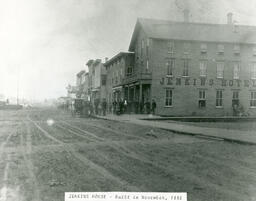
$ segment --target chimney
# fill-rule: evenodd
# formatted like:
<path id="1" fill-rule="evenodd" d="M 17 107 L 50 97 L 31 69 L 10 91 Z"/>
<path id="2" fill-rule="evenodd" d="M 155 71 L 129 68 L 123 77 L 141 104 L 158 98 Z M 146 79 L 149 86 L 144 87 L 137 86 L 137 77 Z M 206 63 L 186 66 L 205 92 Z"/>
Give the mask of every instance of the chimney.
<path id="1" fill-rule="evenodd" d="M 230 11 L 227 15 L 227 24 L 231 25 L 232 23 L 233 25 L 233 18 L 232 20 L 233 15 Z"/>
<path id="2" fill-rule="evenodd" d="M 108 57 L 105 57 L 105 64 L 108 60 Z"/>
<path id="3" fill-rule="evenodd" d="M 188 9 L 184 9 L 183 14 L 184 12 L 184 22 L 189 22 L 189 10 Z"/>

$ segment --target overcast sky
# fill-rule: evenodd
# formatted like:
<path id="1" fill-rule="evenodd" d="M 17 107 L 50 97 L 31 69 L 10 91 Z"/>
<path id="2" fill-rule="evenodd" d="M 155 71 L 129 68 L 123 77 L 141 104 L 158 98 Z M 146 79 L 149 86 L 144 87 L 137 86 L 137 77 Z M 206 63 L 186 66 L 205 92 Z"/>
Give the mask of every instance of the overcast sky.
<path id="1" fill-rule="evenodd" d="M 16 97 L 18 84 L 19 88 L 19 97 L 22 98 L 43 100 L 46 98 L 55 98 L 61 96 L 66 95 L 66 87 L 69 83 L 73 85 L 75 82 L 75 77 L 76 73 L 85 68 L 85 64 L 87 60 L 92 59 L 109 57 L 110 58 L 120 51 L 127 51 L 137 17 L 156 18 L 162 19 L 179 20 L 183 19 L 182 9 L 187 6 L 190 10 L 191 14 L 191 21 L 201 22 L 222 23 L 226 23 L 226 15 L 229 11 L 234 13 L 234 19 L 240 24 L 247 24 L 256 25 L 256 0 L 190 0 L 186 3 L 180 0 L 167 0 L 7 0 L 0 0 L 1 4 L 0 11 L 0 93 L 8 97 L 12 96 Z"/>

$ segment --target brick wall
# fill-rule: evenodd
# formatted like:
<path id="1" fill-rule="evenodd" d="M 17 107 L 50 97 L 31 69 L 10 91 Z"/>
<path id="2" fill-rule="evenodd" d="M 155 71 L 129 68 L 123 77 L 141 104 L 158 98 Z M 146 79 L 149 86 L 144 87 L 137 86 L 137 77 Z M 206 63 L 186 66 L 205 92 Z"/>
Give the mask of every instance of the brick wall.
<path id="1" fill-rule="evenodd" d="M 234 44 L 221 43 L 225 48 L 223 56 L 219 56 L 217 53 L 219 43 L 210 43 L 206 42 L 207 46 L 207 55 L 201 55 L 201 42 L 183 41 L 174 41 L 175 47 L 175 52 L 173 56 L 175 59 L 175 67 L 173 70 L 172 84 L 167 82 L 166 71 L 166 61 L 171 56 L 168 52 L 168 41 L 153 39 L 150 44 L 150 50 L 149 67 L 152 72 L 152 78 L 151 93 L 157 104 L 157 114 L 166 115 L 186 115 L 184 116 L 197 115 L 203 116 L 205 115 L 214 116 L 233 115 L 232 102 L 233 90 L 239 90 L 239 96 L 240 102 L 244 109 L 254 115 L 256 114 L 256 109 L 250 107 L 249 103 L 250 93 L 251 90 L 256 90 L 256 88 L 250 79 L 250 71 L 251 63 L 256 61 L 256 57 L 253 54 L 253 45 L 248 45 L 244 44 L 240 45 L 240 56 L 235 56 L 233 50 Z M 207 60 L 207 75 L 205 85 L 201 86 L 199 65 L 200 60 Z M 218 61 L 223 61 L 225 65 L 224 72 L 224 80 L 227 80 L 227 86 L 223 86 L 223 80 L 216 78 L 216 67 Z M 173 103 L 172 107 L 165 107 L 165 92 L 166 88 L 171 88 L 173 91 Z M 206 93 L 206 108 L 199 108 L 198 104 L 199 94 L 199 89 L 205 89 Z M 223 89 L 223 108 L 216 108 L 216 89 Z M 241 68 L 239 81 L 233 80 L 233 68 L 234 62 L 240 62 Z M 189 58 L 189 78 L 182 77 L 183 65 L 183 60 L 185 57 Z M 190 42 L 190 54 L 184 57 L 184 42 Z M 244 85 L 244 80 L 250 80 L 250 86 L 248 87 Z M 181 82 L 181 85 L 176 85 L 176 78 L 180 78 Z M 240 82 L 240 86 L 238 86 L 237 82 Z"/>

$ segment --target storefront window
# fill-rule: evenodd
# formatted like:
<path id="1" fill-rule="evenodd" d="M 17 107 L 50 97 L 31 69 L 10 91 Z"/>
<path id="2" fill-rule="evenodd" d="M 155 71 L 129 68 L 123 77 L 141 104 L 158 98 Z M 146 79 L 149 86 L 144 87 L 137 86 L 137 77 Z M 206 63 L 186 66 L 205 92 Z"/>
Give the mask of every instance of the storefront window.
<path id="1" fill-rule="evenodd" d="M 251 93 L 250 100 L 250 107 L 256 107 L 256 91 L 252 91 Z"/>
<path id="2" fill-rule="evenodd" d="M 199 108 L 203 108 L 206 107 L 206 91 L 204 90 L 199 90 Z"/>

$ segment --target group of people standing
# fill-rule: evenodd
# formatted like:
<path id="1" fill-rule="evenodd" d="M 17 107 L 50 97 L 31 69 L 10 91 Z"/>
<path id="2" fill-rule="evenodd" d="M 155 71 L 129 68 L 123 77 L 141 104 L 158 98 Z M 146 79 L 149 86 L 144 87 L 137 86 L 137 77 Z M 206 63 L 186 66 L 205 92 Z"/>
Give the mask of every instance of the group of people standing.
<path id="1" fill-rule="evenodd" d="M 112 104 L 112 113 L 114 114 L 121 115 L 119 114 L 131 113 L 131 112 L 139 114 L 139 113 L 142 114 L 155 114 L 156 107 L 156 103 L 154 99 L 153 98 L 150 104 L 150 101 L 147 99 L 145 103 L 141 102 L 142 103 L 134 102 L 129 102 L 126 100 L 122 100 L 118 101 L 114 100 Z M 111 106 L 109 110 L 111 113 Z"/>
<path id="2" fill-rule="evenodd" d="M 102 99 L 102 101 L 99 100 L 101 99 L 95 99 L 94 101 L 88 102 L 89 107 L 88 110 L 88 114 L 91 115 L 101 115 L 105 116 L 107 113 L 119 115 L 124 114 L 128 114 L 132 113 L 139 114 L 155 114 L 156 108 L 157 107 L 156 103 L 154 99 L 152 99 L 151 103 L 148 99 L 144 102 L 140 103 L 136 102 L 128 102 L 127 100 L 123 99 L 117 101 L 115 100 L 111 103 L 107 103 L 106 99 Z"/>

